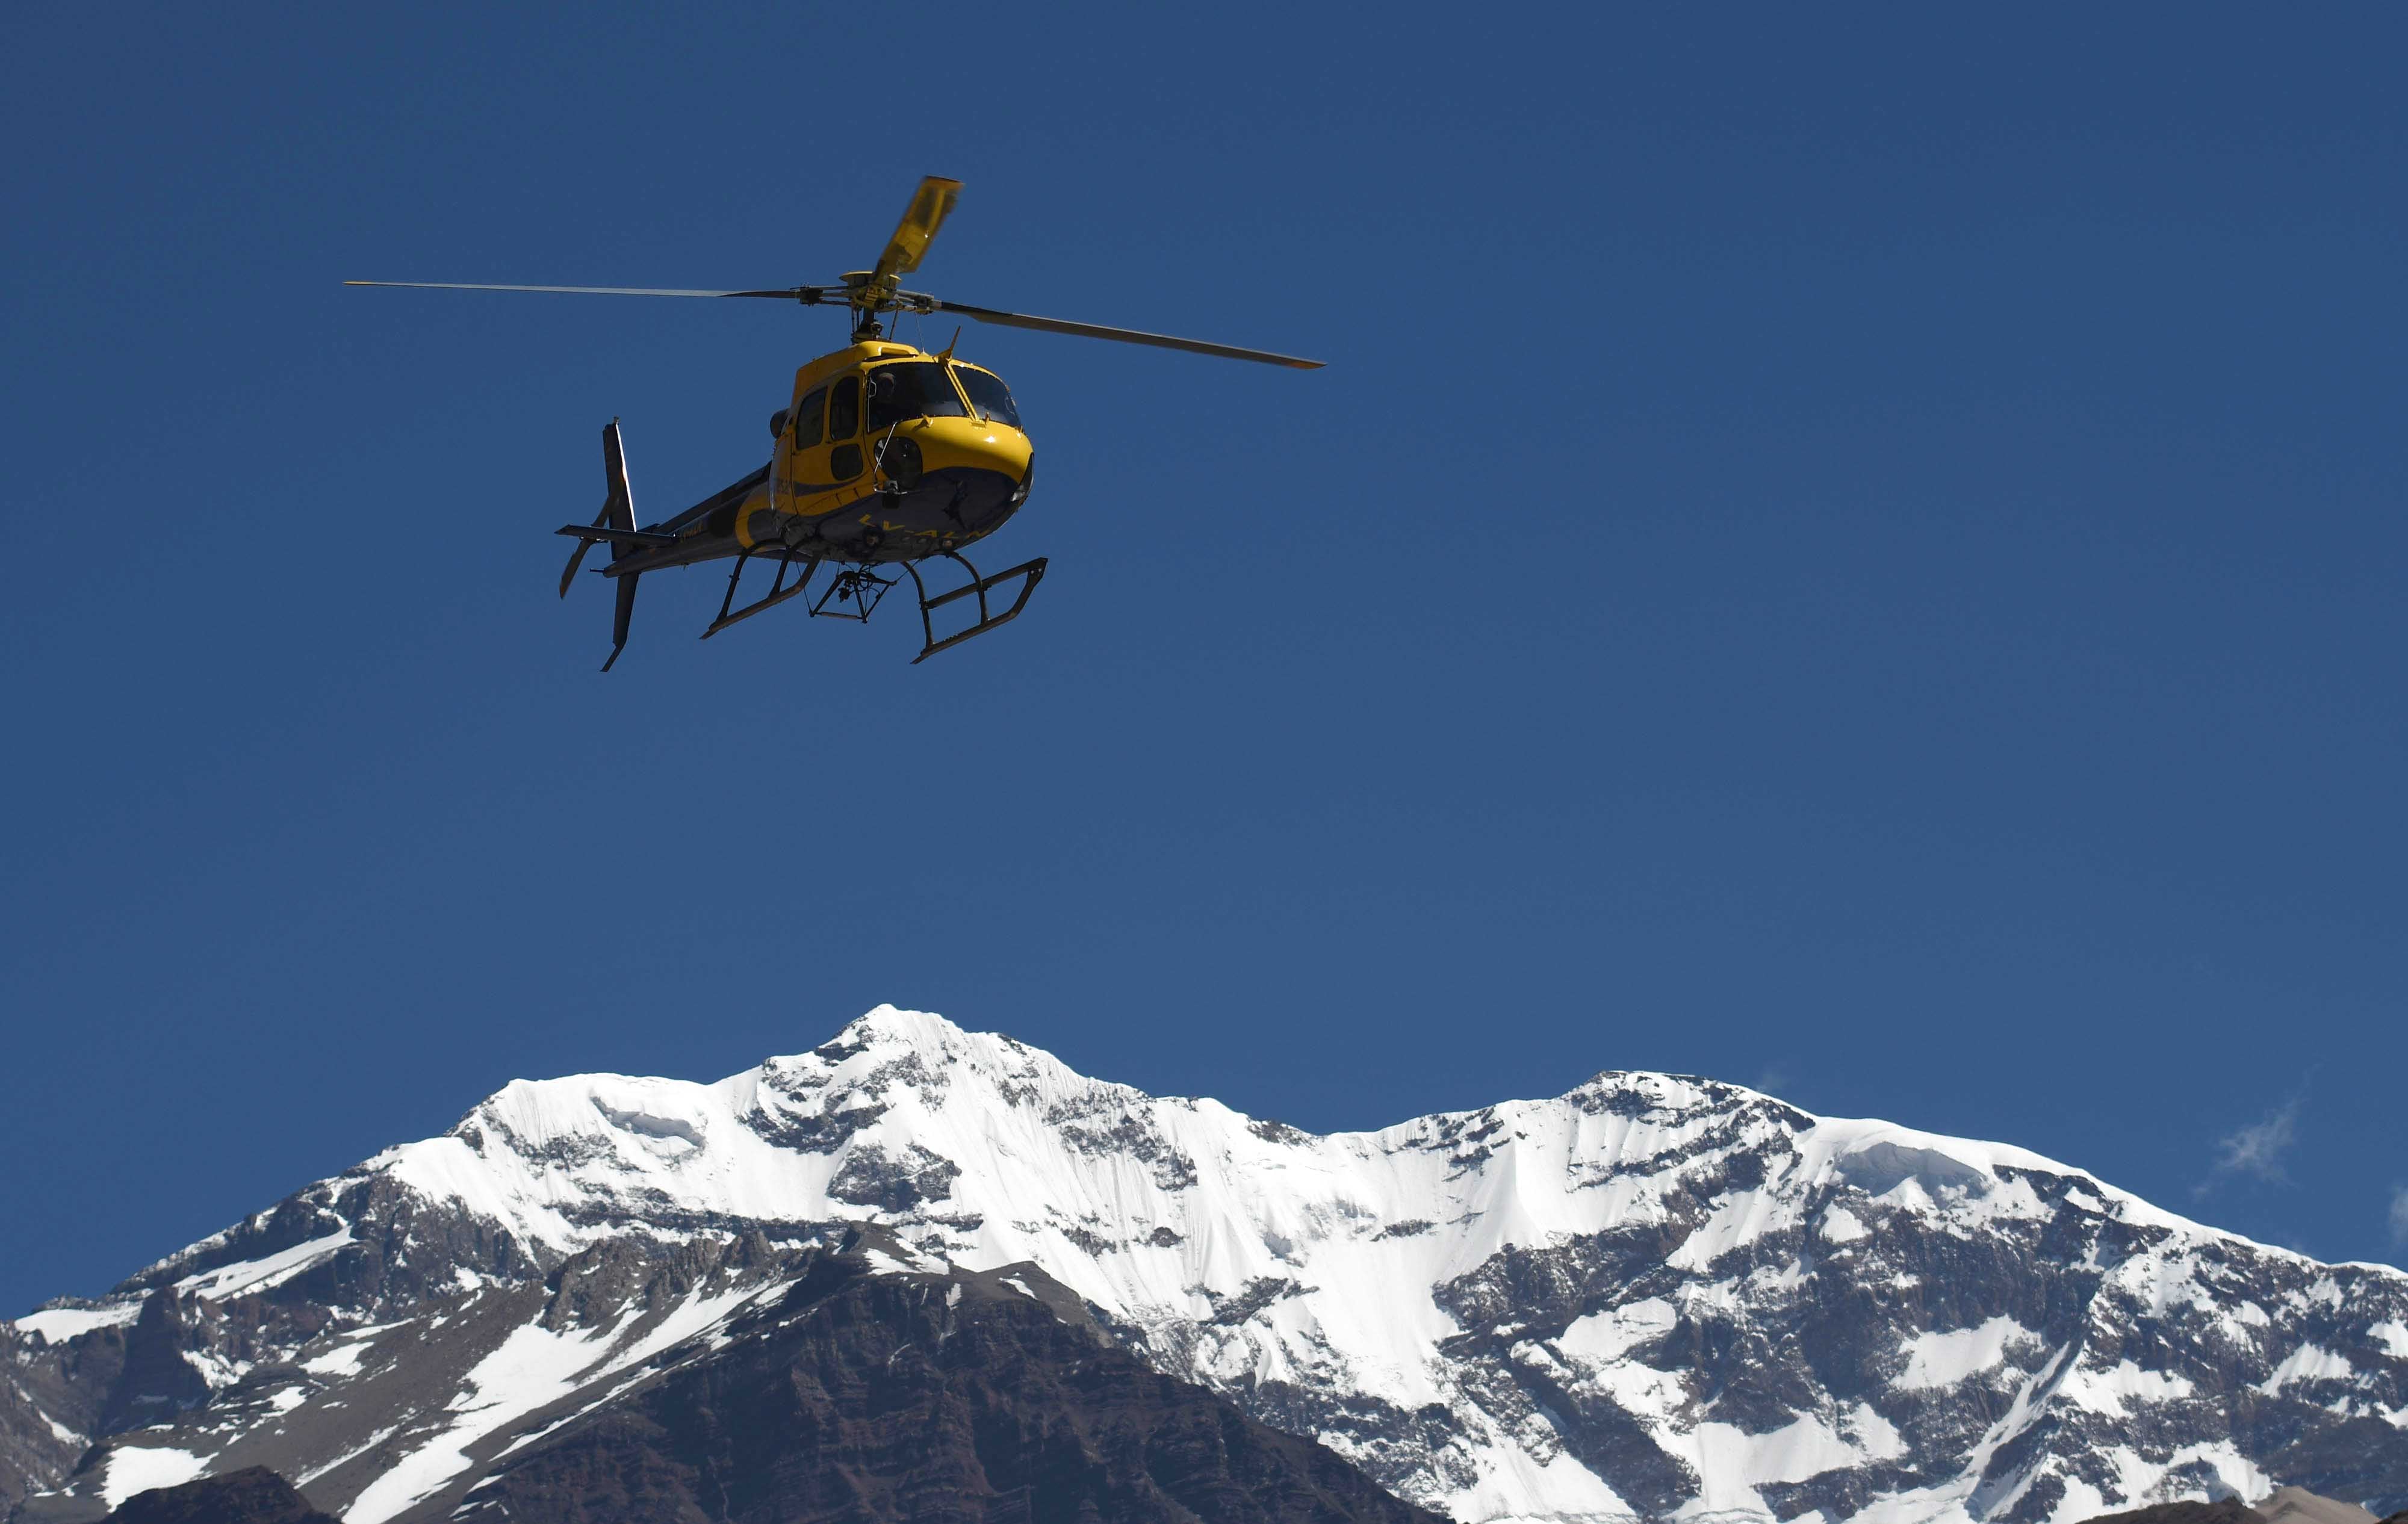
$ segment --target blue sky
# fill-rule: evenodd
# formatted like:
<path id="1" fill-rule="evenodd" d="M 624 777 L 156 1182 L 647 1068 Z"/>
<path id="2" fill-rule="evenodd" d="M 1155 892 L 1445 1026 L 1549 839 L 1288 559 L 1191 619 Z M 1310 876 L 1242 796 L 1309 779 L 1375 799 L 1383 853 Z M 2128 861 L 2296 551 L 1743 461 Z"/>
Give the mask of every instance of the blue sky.
<path id="1" fill-rule="evenodd" d="M 2408 1256 L 2408 1156 L 2392 1123 L 2408 1042 L 2402 662 L 2408 652 L 2401 14 L 2394 8 L 2094 7 L 2008 12 L 1216 7 L 624 10 L 194 13 L 27 3 L 0 16 L 7 558 L 1 903 L 0 1310 L 84 1291 L 392 1142 L 437 1131 L 509 1077 L 605 1069 L 710 1078 L 811 1045 L 883 999 L 1017 1034 L 1095 1074 L 1329 1130 L 1564 1090 L 1602 1067 L 1665 1068 L 1762 1084 L 1801 1105 L 2025 1145 L 2214 1222 L 2334 1259 Z M 795 367 L 841 340 L 837 318 L 769 306 L 345 291 L 343 278 L 695 286 L 820 282 L 869 261 L 922 173 L 968 182 L 916 284 L 956 299 L 1324 356 L 1310 375 L 989 328 L 961 345 L 1013 382 L 1042 461 L 1038 491 L 989 554 L 1054 558 L 1027 618 L 914 669 L 903 616 L 861 630 L 773 615 L 698 645 L 723 580 L 709 569 L 647 579 L 632 647 L 606 678 L 608 597 L 593 580 L 558 603 L 559 525 L 599 503 L 598 428 L 622 417 L 639 509 L 665 515 L 752 468 Z"/>

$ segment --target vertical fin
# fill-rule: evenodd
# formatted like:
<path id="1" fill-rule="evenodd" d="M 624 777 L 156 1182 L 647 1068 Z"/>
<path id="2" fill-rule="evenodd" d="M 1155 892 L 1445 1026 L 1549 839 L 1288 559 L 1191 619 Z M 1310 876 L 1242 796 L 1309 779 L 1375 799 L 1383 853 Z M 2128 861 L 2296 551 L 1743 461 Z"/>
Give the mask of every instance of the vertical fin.
<path id="1" fill-rule="evenodd" d="M 613 649 L 600 670 L 607 673 L 621 654 L 628 637 L 637 588 L 640 574 L 632 574 L 617 579 L 617 592 L 613 626 Z"/>
<path id="2" fill-rule="evenodd" d="M 604 459 L 608 494 L 603 512 L 610 527 L 626 530 L 637 529 L 619 420 L 615 419 L 603 431 Z"/>
<path id="3" fill-rule="evenodd" d="M 632 531 L 637 527 L 619 421 L 616 418 L 604 430 L 603 444 L 607 495 L 602 516 L 610 528 Z M 628 637 L 639 573 L 619 577 L 613 623 L 613 649 L 601 670 L 607 673 L 621 654 Z M 624 559 L 639 548 L 624 541 L 613 547 L 613 563 Z"/>

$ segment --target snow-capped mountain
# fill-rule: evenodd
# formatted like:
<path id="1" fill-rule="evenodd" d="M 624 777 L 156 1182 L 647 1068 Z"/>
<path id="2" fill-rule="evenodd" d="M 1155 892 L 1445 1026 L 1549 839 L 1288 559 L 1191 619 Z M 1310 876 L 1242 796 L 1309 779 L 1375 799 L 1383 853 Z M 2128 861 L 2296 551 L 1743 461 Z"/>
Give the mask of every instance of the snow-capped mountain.
<path id="1" fill-rule="evenodd" d="M 40 1490 L 25 1516 L 67 1518 L 138 1488 L 266 1460 L 355 1524 L 417 1517 L 526 1424 L 607 1404 L 681 1351 L 724 1346 L 844 1222 L 878 1224 L 881 1264 L 896 1274 L 994 1275 L 1030 1263 L 1153 1367 L 1224 1394 L 1272 1427 L 1316 1437 L 1406 1500 L 1464 1520 L 1792 1519 L 2067 1523 L 2144 1503 L 2300 1486 L 2389 1511 L 2408 1497 L 2408 1274 L 2316 1261 L 2200 1226 L 2024 1150 L 1809 1115 L 1740 1086 L 1610 1071 L 1566 1095 L 1329 1137 L 1081 1076 L 1039 1049 L 883 1007 L 821 1048 L 710 1084 L 597 1075 L 507 1086 L 442 1136 L 393 1148 L 138 1275 L 102 1303 L 55 1305 L 8 1326 L 13 1385 L 0 1395 L 0 1457 Z"/>

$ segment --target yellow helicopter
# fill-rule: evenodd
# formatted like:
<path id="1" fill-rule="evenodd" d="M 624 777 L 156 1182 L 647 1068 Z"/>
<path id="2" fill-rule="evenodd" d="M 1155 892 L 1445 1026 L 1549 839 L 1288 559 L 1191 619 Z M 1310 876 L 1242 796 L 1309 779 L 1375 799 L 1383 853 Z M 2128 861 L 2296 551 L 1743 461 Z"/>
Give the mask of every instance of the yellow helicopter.
<path id="1" fill-rule="evenodd" d="M 852 344 L 799 368 L 788 404 L 769 420 L 775 442 L 769 462 L 723 491 L 663 520 L 638 527 L 617 420 L 602 432 L 607 498 L 592 525 L 566 525 L 557 532 L 579 540 L 559 585 L 564 598 L 591 546 L 607 542 L 613 553 L 600 574 L 617 582 L 610 669 L 627 641 L 638 580 L 644 572 L 734 557 L 727 592 L 703 638 L 802 594 L 824 562 L 836 567 L 809 613 L 866 621 L 898 577 L 879 571 L 897 566 L 912 579 L 923 618 L 924 647 L 913 663 L 1016 619 L 1046 569 L 1044 557 L 984 577 L 960 552 L 1006 522 L 1026 500 L 1033 477 L 1032 447 L 1008 385 L 993 371 L 954 359 L 953 343 L 935 354 L 895 340 L 886 315 L 954 313 L 979 322 L 1101 338 L 1312 370 L 1322 363 L 1260 350 L 954 303 L 900 289 L 900 278 L 914 271 L 958 198 L 961 181 L 926 177 L 873 268 L 843 274 L 838 285 L 747 291 L 705 291 L 349 280 L 346 285 L 590 294 L 774 299 L 852 310 Z M 941 556 L 968 571 L 968 583 L 931 597 L 918 563 Z M 748 563 L 757 558 L 777 564 L 770 591 L 739 607 L 736 601 Z M 933 617 L 938 609 L 974 597 L 977 618 L 968 627 L 939 639 Z M 1017 581 L 1017 595 L 998 612 L 989 599 Z"/>

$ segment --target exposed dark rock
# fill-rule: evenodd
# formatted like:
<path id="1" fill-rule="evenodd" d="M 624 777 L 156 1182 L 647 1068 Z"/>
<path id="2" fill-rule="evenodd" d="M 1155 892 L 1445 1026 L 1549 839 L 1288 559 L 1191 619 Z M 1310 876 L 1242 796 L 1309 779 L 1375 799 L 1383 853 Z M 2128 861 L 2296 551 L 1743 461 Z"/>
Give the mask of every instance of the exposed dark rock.
<path id="1" fill-rule="evenodd" d="M 1177 1191 L 1193 1186 L 1197 1178 L 1194 1161 L 1172 1147 L 1159 1131 L 1130 1110 L 1130 1095 L 1113 1087 L 1098 1087 L 1080 1100 L 1054 1104 L 1046 1114 L 1046 1121 L 1068 1142 L 1085 1152 L 1130 1157 L 1148 1165 L 1158 1188 Z"/>
<path id="2" fill-rule="evenodd" d="M 1225 1297 L 1207 1289 L 1199 1289 L 1214 1308 L 1210 1322 L 1221 1326 L 1234 1326 L 1242 1324 L 1274 1303 L 1304 1293 L 1307 1289 L 1297 1281 L 1285 1277 L 1265 1276 L 1250 1280 L 1242 1291 L 1235 1297 Z"/>
<path id="3" fill-rule="evenodd" d="M 136 1494 L 108 1517 L 108 1524 L 339 1524 L 335 1517 L 318 1510 L 282 1476 L 265 1467 L 252 1468 Z"/>
<path id="4" fill-rule="evenodd" d="M 466 1494 L 521 1524 L 592 1524 L 632 1519 L 750 1524 L 805 1520 L 1168 1524 L 1433 1524 L 1438 1517 L 1396 1500 L 1320 1444 L 1274 1431 L 1202 1389 L 1153 1372 L 1084 1321 L 1056 1316 L 1063 1300 L 1025 1297 L 994 1275 L 870 1276 L 852 1255 L 822 1261 L 780 1302 L 733 1329 L 735 1343 L 523 1449 Z M 407 1517 L 438 1518 L 464 1504 L 450 1492 Z"/>
<path id="5" fill-rule="evenodd" d="M 71 1473 L 100 1426 L 101 1412 L 109 1405 L 126 1363 L 126 1326 L 95 1328 L 77 1337 L 55 1342 L 0 1324 L 0 1364 L 8 1374 L 0 1383 L 0 1519 L 32 1491 Z"/>
<path id="6" fill-rule="evenodd" d="M 837 1200 L 888 1212 L 905 1212 L 925 1202 L 946 1200 L 960 1171 L 956 1165 L 914 1144 L 902 1156 L 893 1156 L 872 1144 L 858 1147 L 841 1165 L 828 1187 L 828 1193 Z"/>
<path id="7" fill-rule="evenodd" d="M 154 1292 L 143 1303 L 139 1316 L 127 1331 L 122 1369 L 100 1415 L 99 1431 L 113 1431 L 138 1424 L 164 1422 L 207 1401 L 210 1391 L 206 1380 L 182 1355 L 193 1342 L 183 1337 L 189 1324 L 172 1289 Z"/>
<path id="8" fill-rule="evenodd" d="M 331 1239 L 348 1230 L 352 1242 L 259 1294 L 276 1306 L 370 1308 L 449 1291 L 460 1271 L 508 1279 L 538 1277 L 549 1267 L 499 1227 L 446 1203 L 433 1203 L 388 1175 L 353 1172 L 289 1197 L 276 1207 L 134 1275 L 115 1289 L 118 1295 L 155 1289 L 228 1265 L 268 1258 L 315 1239 Z"/>
<path id="9" fill-rule="evenodd" d="M 2235 1496 L 2214 1502 L 2186 1501 L 2171 1503 L 2099 1517 L 2086 1524 L 2265 1524 L 2264 1517 Z"/>
<path id="10" fill-rule="evenodd" d="M 2285 1485 L 2254 1504 L 2255 1510 L 2270 1524 L 2374 1524 L 2373 1512 L 2347 1496 L 2330 1496 L 2296 1485 Z"/>
<path id="11" fill-rule="evenodd" d="M 2363 1414 L 2306 1431 L 2276 1453 L 2266 1469 L 2273 1475 L 2315 1477 L 2317 1492 L 2330 1498 L 2384 1509 L 2408 1499 L 2408 1446 L 2402 1446 L 2399 1431 L 2381 1417 Z"/>
<path id="12" fill-rule="evenodd" d="M 771 1144 L 804 1153 L 831 1154 L 884 1114 L 886 1106 L 873 1104 L 851 1109 L 801 1113 L 757 1107 L 743 1118 L 748 1127 Z"/>

